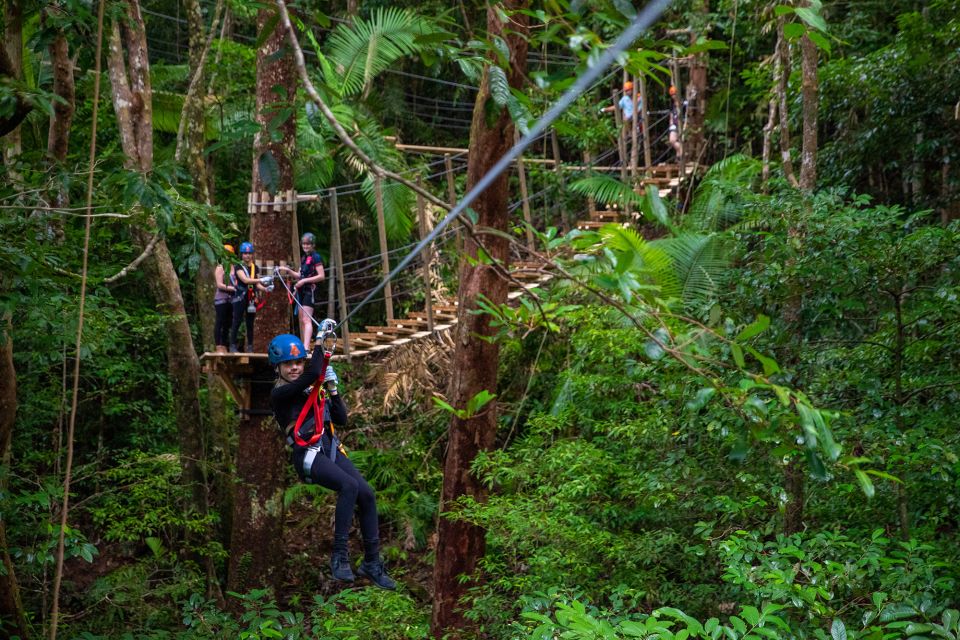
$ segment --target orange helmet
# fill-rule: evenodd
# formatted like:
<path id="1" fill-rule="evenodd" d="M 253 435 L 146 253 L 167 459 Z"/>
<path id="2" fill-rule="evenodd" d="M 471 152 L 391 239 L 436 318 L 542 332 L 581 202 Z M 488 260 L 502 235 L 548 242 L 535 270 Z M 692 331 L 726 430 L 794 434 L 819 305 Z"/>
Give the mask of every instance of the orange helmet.
<path id="1" fill-rule="evenodd" d="M 228 244 L 224 244 L 223 246 L 226 251 L 232 254 L 235 254 L 235 251 L 232 245 Z"/>
<path id="2" fill-rule="evenodd" d="M 628 81 L 623 84 L 623 91 L 632 91 L 633 89 L 633 83 L 630 81 Z"/>
<path id="3" fill-rule="evenodd" d="M 677 92 L 677 88 L 675 86 L 671 85 L 668 91 L 670 96 L 674 96 Z"/>

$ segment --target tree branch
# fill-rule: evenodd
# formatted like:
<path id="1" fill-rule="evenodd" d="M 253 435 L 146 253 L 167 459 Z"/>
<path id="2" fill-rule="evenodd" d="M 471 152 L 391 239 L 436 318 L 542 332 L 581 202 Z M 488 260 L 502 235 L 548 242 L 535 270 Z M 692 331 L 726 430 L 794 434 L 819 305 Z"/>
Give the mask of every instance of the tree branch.
<path id="1" fill-rule="evenodd" d="M 182 162 L 185 148 L 183 144 L 187 125 L 188 115 L 191 111 L 193 102 L 200 99 L 200 86 L 207 57 L 213 42 L 224 5 L 223 0 L 218 0 L 215 8 L 214 15 L 211 22 L 209 34 L 197 66 L 191 79 L 185 98 L 177 133 L 175 152 L 175 159 L 178 163 Z"/>
<path id="2" fill-rule="evenodd" d="M 113 284 L 133 271 L 148 257 L 150 256 L 160 239 L 160 234 L 158 233 L 152 236 L 144 250 L 140 255 L 118 273 L 103 280 L 103 284 Z"/>
<path id="3" fill-rule="evenodd" d="M 432 203 L 448 211 L 452 209 L 452 205 L 436 197 L 429 191 L 378 164 L 359 147 L 337 120 L 335 115 L 322 99 L 309 77 L 306 67 L 305 58 L 294 31 L 286 5 L 284 0 L 275 0 L 283 27 L 288 33 L 291 46 L 293 50 L 295 64 L 305 89 L 311 99 L 318 107 L 344 145 L 348 147 L 374 174 L 382 178 L 388 178 L 405 186 L 409 189 L 425 198 Z"/>

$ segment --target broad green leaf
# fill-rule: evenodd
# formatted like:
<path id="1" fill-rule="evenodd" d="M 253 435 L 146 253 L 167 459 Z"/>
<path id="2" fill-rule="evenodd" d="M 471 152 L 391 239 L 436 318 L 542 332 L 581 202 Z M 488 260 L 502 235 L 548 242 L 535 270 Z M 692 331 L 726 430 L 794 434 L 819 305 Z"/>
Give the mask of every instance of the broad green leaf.
<path id="1" fill-rule="evenodd" d="M 795 9 L 795 14 L 809 26 L 822 32 L 826 32 L 828 28 L 826 23 L 822 16 L 811 8 L 803 7 L 799 7 Z"/>
<path id="2" fill-rule="evenodd" d="M 854 473 L 863 492 L 867 498 L 872 498 L 875 494 L 875 489 L 873 483 L 867 474 L 863 471 L 859 469 L 854 469 Z"/>
<path id="3" fill-rule="evenodd" d="M 746 367 L 745 361 L 742 349 L 740 346 L 735 343 L 731 343 L 730 347 L 732 355 L 737 366 L 741 369 L 745 369 Z"/>
<path id="4" fill-rule="evenodd" d="M 795 22 L 784 25 L 784 34 L 787 39 L 794 40 L 800 38 L 806 31 L 805 27 L 801 24 Z"/>
<path id="5" fill-rule="evenodd" d="M 698 391 L 694 398 L 687 402 L 686 405 L 687 409 L 695 412 L 698 411 L 704 407 L 716 393 L 716 388 L 712 387 L 706 387 L 708 388 L 703 388 Z"/>
<path id="6" fill-rule="evenodd" d="M 831 634 L 832 640 L 847 640 L 847 634 L 845 626 L 841 619 L 835 618 L 831 625 Z"/>
<path id="7" fill-rule="evenodd" d="M 762 332 L 768 328 L 770 324 L 770 318 L 760 313 L 755 321 L 743 329 L 736 338 L 737 342 L 742 342 L 748 340 Z"/>

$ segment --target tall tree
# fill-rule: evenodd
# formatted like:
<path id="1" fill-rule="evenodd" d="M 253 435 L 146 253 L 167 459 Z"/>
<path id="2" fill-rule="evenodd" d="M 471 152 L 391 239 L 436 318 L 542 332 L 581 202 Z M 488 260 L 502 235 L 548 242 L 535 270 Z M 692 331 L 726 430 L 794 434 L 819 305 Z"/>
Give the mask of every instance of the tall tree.
<path id="1" fill-rule="evenodd" d="M 465 407 L 472 398 L 485 391 L 492 394 L 496 392 L 500 345 L 488 339 L 494 332 L 488 315 L 476 313 L 478 296 L 483 293 L 493 305 L 504 303 L 508 292 L 507 282 L 499 275 L 496 268 L 483 259 L 475 236 L 464 243 L 465 260 L 461 261 L 456 346 L 448 397 L 453 407 Z M 438 538 L 434 576 L 434 597 L 431 627 L 433 636 L 459 638 L 467 624 L 459 602 L 468 587 L 459 577 L 473 574 L 485 551 L 485 530 L 479 526 L 454 518 L 441 517 L 438 526 Z M 491 402 L 476 414 L 451 419 L 440 506 L 441 513 L 449 511 L 462 495 L 483 501 L 487 491 L 471 471 L 471 465 L 479 452 L 492 448 L 496 436 L 497 414 L 495 403 Z M 484 70 L 474 108 L 470 135 L 467 186 L 471 189 L 508 149 L 513 138 L 513 124 L 506 109 L 501 109 L 498 118 L 491 122 L 488 118 L 494 99 L 491 92 L 491 68 L 489 63 Z M 508 83 L 513 88 L 521 88 L 526 67 L 527 51 L 527 17 L 516 10 L 526 8 L 527 0 L 509 0 L 486 9 L 489 40 L 501 39 L 506 44 L 509 56 Z M 478 216 L 478 226 L 506 231 L 508 227 L 508 175 L 504 172 L 472 205 Z M 482 249 L 493 260 L 504 266 L 509 258 L 507 241 L 502 237 L 488 234 Z"/>
<path id="2" fill-rule="evenodd" d="M 13 344 L 11 334 L 11 320 L 9 314 L 5 314 L 0 327 L 0 469 L 9 469 L 12 437 L 17 408 L 17 385 L 13 359 Z M 0 630 L 13 636 L 28 637 L 28 628 L 15 571 L 7 546 L 6 535 L 6 516 L 0 514 L 0 554 L 2 554 L 2 570 L 0 570 Z M 6 491 L 6 473 L 1 473 L 0 478 L 0 491 Z"/>
<path id="3" fill-rule="evenodd" d="M 252 385 L 252 408 L 259 411 L 241 422 L 237 455 L 237 472 L 240 480 L 236 488 L 228 584 L 230 590 L 239 591 L 272 583 L 279 575 L 279 546 L 276 541 L 282 539 L 283 505 L 282 496 L 285 460 L 281 440 L 277 436 L 273 418 L 259 412 L 269 414 L 269 385 Z M 255 137 L 253 171 L 251 190 L 255 203 L 269 193 L 284 194 L 294 186 L 293 156 L 295 151 L 296 122 L 292 105 L 296 94 L 297 84 L 296 66 L 285 42 L 286 34 L 275 18 L 276 9 L 263 8 L 258 12 L 258 31 L 273 30 L 269 35 L 260 33 L 265 42 L 257 51 L 256 118 L 261 128 Z M 276 207 L 256 206 L 250 217 L 250 237 L 260 259 L 273 261 L 292 260 L 293 203 Z M 289 306 L 284 295 L 271 295 L 258 313 L 254 349 L 262 354 L 273 336 L 289 331 Z"/>
<path id="4" fill-rule="evenodd" d="M 156 304 L 166 318 L 166 351 L 168 370 L 173 388 L 177 390 L 177 400 L 174 405 L 185 482 L 190 486 L 194 510 L 203 515 L 207 510 L 204 476 L 202 462 L 205 458 L 202 419 L 199 395 L 199 361 L 195 352 L 178 276 L 166 244 L 152 216 L 148 212 L 142 224 L 133 223 L 131 234 L 147 258 L 143 262 L 148 286 Z M 123 12 L 112 23 L 109 44 L 108 63 L 114 109 L 127 169 L 141 173 L 144 180 L 148 179 L 153 167 L 152 92 L 145 30 L 139 0 L 126 0 Z"/>
<path id="5" fill-rule="evenodd" d="M 23 48 L 22 27 L 23 23 L 22 4 L 21 0 L 7 0 L 4 4 L 4 43 L 0 50 L 0 78 L 6 78 L 15 82 L 22 81 L 22 58 Z M 32 110 L 32 106 L 21 93 L 17 92 L 16 101 L 11 112 L 0 117 L 0 145 L 3 151 L 3 161 L 7 168 L 7 175 L 11 177 L 17 176 L 12 168 L 21 152 L 21 137 L 19 129 L 20 124 Z"/>
<path id="6" fill-rule="evenodd" d="M 69 146 L 69 135 L 75 109 L 75 91 L 74 64 L 70 57 L 67 38 L 62 28 L 58 28 L 54 37 L 48 47 L 53 77 L 53 93 L 61 99 L 54 102 L 52 115 L 49 122 L 47 152 L 49 159 L 57 163 L 63 163 L 66 159 Z M 45 19 L 63 11 L 59 5 L 52 5 L 45 10 Z M 59 192 L 57 206 L 65 205 L 66 191 L 62 188 Z"/>
<path id="7" fill-rule="evenodd" d="M 811 192 L 816 186 L 816 170 L 818 139 L 817 131 L 818 121 L 818 50 L 816 45 L 807 33 L 800 39 L 802 86 L 802 118 L 803 124 L 801 162 L 799 183 L 801 188 Z"/>

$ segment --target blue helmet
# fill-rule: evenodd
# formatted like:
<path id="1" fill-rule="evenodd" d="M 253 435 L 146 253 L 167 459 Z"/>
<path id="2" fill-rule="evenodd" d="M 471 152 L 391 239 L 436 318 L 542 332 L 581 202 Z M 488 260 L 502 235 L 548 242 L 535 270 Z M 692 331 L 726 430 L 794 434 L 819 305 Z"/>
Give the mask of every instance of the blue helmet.
<path id="1" fill-rule="evenodd" d="M 252 243 L 248 242 L 244 242 L 240 244 L 239 253 L 254 253 L 254 247 Z"/>
<path id="2" fill-rule="evenodd" d="M 303 343 L 298 337 L 290 334 L 281 334 L 272 339 L 268 347 L 268 360 L 271 365 L 275 366 L 283 362 L 302 359 L 306 357 L 307 353 Z"/>

